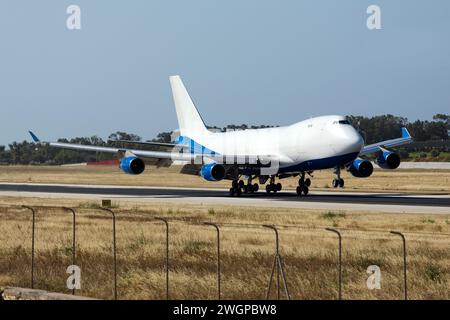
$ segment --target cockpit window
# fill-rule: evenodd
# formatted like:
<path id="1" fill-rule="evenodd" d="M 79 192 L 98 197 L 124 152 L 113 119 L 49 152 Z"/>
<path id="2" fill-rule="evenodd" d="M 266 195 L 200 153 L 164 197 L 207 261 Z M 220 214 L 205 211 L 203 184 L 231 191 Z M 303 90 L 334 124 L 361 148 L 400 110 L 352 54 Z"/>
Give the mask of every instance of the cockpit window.
<path id="1" fill-rule="evenodd" d="M 347 120 L 340 120 L 339 123 L 340 124 L 350 125 L 350 122 Z"/>

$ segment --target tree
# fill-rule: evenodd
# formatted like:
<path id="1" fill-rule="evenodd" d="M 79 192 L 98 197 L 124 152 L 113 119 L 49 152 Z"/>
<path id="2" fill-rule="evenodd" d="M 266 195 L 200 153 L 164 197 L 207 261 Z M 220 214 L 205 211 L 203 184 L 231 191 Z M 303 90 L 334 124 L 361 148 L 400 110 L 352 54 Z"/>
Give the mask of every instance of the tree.
<path id="1" fill-rule="evenodd" d="M 376 116 L 371 118 L 360 116 L 347 116 L 347 118 L 352 125 L 359 131 L 364 138 L 366 143 L 368 144 L 393 138 L 398 137 L 401 131 L 401 128 L 407 124 L 407 119 L 402 117 L 398 117 L 389 114 L 387 115 Z"/>
<path id="2" fill-rule="evenodd" d="M 445 123 L 447 129 L 450 130 L 450 115 L 442 114 L 437 114 L 433 116 L 433 120 L 438 121 Z"/>
<path id="3" fill-rule="evenodd" d="M 125 132 L 117 131 L 118 132 L 109 135 L 108 139 L 111 140 L 115 141 L 120 140 L 137 141 L 141 141 L 141 137 L 135 134 L 130 134 Z"/>
<path id="4" fill-rule="evenodd" d="M 158 134 L 156 138 L 151 140 L 153 142 L 169 143 L 172 142 L 172 133 L 174 132 L 162 132 Z"/>

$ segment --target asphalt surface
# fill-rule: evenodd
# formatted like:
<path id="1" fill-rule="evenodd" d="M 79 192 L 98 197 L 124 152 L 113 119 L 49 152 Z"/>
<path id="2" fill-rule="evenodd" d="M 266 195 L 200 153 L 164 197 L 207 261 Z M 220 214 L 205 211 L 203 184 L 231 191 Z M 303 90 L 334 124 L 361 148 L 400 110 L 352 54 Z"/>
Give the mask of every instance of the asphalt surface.
<path id="1" fill-rule="evenodd" d="M 228 194 L 228 190 L 183 188 L 160 188 L 152 187 L 146 188 L 103 186 L 52 185 L 36 184 L 0 184 L 0 192 L 17 192 L 59 194 L 102 195 L 109 195 L 125 197 L 146 197 L 163 199 L 204 198 L 231 198 Z M 264 190 L 254 194 L 243 194 L 239 199 L 259 199 L 269 200 L 273 202 L 297 202 L 312 203 L 316 202 L 325 203 L 360 204 L 398 205 L 409 206 L 444 207 L 448 207 L 450 213 L 450 196 L 397 194 L 378 193 L 357 193 L 353 194 L 348 192 L 344 193 L 338 192 L 312 192 L 307 196 L 297 196 L 295 192 L 289 191 L 284 191 L 274 194 L 267 194 Z"/>

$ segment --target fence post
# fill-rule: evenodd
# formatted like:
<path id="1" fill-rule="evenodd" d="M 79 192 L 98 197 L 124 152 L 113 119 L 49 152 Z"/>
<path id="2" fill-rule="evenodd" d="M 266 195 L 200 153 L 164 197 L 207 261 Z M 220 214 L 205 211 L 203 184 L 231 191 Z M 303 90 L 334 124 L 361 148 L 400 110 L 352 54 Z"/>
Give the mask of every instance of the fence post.
<path id="1" fill-rule="evenodd" d="M 276 244 L 274 261 L 269 282 L 268 289 L 266 296 L 266 299 L 269 299 L 272 282 L 274 273 L 276 267 L 277 277 L 277 299 L 280 300 L 280 272 L 281 274 L 287 299 L 290 300 L 291 298 L 288 289 L 284 268 L 281 256 L 279 252 L 279 235 L 278 231 L 276 227 L 272 225 L 263 225 L 263 227 L 271 229 L 275 232 L 275 238 Z"/>
<path id="2" fill-rule="evenodd" d="M 338 252 L 339 250 L 338 259 L 338 299 L 341 300 L 342 300 L 342 238 L 341 234 L 338 230 L 331 228 L 326 228 L 326 230 L 337 234 L 338 236 Z"/>
<path id="3" fill-rule="evenodd" d="M 112 215 L 113 231 L 113 254 L 114 274 L 114 300 L 117 300 L 117 266 L 116 247 L 116 218 L 115 214 L 111 209 L 107 208 L 98 208 L 101 210 L 108 212 Z"/>
<path id="4" fill-rule="evenodd" d="M 218 300 L 222 299 L 221 298 L 221 267 L 220 248 L 220 230 L 217 224 L 212 223 L 208 222 L 203 223 L 206 225 L 212 226 L 216 229 L 217 235 L 217 288 Z"/>
<path id="5" fill-rule="evenodd" d="M 167 220 L 167 219 L 159 217 L 155 217 L 155 220 L 163 221 L 166 227 L 166 272 L 166 300 L 169 300 L 169 224 Z"/>
<path id="6" fill-rule="evenodd" d="M 36 213 L 34 208 L 27 206 L 23 205 L 22 208 L 30 210 L 32 214 L 32 246 L 31 265 L 31 289 L 34 289 L 34 266 L 35 246 L 35 217 Z"/>
<path id="7" fill-rule="evenodd" d="M 406 300 L 408 299 L 407 288 L 407 262 L 406 243 L 406 239 L 404 235 L 400 232 L 394 231 L 392 231 L 389 233 L 400 236 L 402 238 L 403 248 L 403 264 L 404 284 L 404 299 Z"/>
<path id="8" fill-rule="evenodd" d="M 63 210 L 66 210 L 72 213 L 73 218 L 72 229 L 72 265 L 75 265 L 76 263 L 76 213 L 74 209 L 69 207 L 62 207 Z M 72 289 L 72 293 L 74 296 L 75 292 L 75 288 Z"/>

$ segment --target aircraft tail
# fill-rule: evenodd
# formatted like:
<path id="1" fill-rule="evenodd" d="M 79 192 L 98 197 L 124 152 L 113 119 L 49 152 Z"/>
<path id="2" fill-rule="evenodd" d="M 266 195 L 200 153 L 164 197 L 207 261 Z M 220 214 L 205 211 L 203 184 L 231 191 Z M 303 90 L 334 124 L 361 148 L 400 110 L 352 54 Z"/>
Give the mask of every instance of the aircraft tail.
<path id="1" fill-rule="evenodd" d="M 182 81 L 179 76 L 170 76 L 170 82 L 179 125 L 180 135 L 190 137 L 195 137 L 204 133 L 208 132 L 206 127 Z"/>

